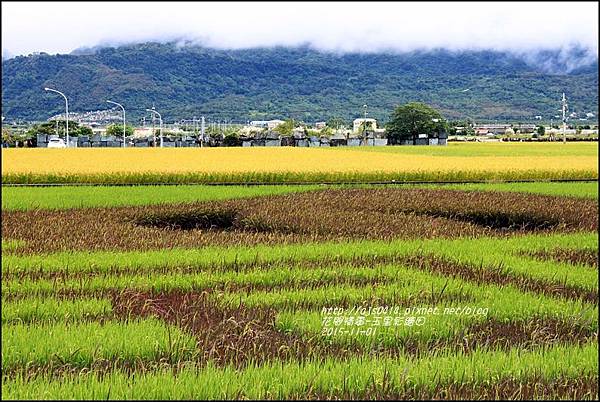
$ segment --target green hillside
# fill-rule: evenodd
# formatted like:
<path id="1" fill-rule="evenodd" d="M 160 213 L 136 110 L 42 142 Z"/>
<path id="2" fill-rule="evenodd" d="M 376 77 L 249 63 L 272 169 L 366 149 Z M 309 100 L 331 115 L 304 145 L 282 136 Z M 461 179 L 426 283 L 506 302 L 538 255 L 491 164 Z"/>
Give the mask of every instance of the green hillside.
<path id="1" fill-rule="evenodd" d="M 290 117 L 310 121 L 339 117 L 348 120 L 362 114 L 362 104 L 369 104 L 369 115 L 385 121 L 394 105 L 412 101 L 422 101 L 440 109 L 445 117 L 453 119 L 469 117 L 480 120 L 531 120 L 536 114 L 549 118 L 558 113 L 560 94 L 567 91 L 572 111 L 596 112 L 598 102 L 598 83 L 597 62 L 568 73 L 547 72 L 548 59 L 536 63 L 535 58 L 491 51 L 450 52 L 442 50 L 392 54 L 346 54 L 322 53 L 307 47 L 291 48 L 260 48 L 244 50 L 220 50 L 174 44 L 147 43 L 82 51 L 67 55 L 36 55 L 16 57 L 2 62 L 2 114 L 9 119 L 43 120 L 63 111 L 62 102 L 44 92 L 44 85 L 59 88 L 69 96 L 71 111 L 107 109 L 106 98 L 124 103 L 131 119 L 139 119 L 153 103 L 167 121 L 204 115 L 212 119 L 232 119 L 236 121 Z"/>

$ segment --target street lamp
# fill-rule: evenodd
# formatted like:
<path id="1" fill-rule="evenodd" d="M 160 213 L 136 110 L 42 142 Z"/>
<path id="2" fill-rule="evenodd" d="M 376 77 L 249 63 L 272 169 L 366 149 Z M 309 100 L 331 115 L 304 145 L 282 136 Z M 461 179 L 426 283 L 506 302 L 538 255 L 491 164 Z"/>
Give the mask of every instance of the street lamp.
<path id="1" fill-rule="evenodd" d="M 68 123 L 69 119 L 68 108 L 68 100 L 64 93 L 61 92 L 57 90 L 46 87 L 43 89 L 46 91 L 54 92 L 60 94 L 65 99 L 66 107 L 66 147 L 69 147 L 69 138 Z"/>
<path id="2" fill-rule="evenodd" d="M 107 103 L 110 103 L 116 105 L 122 109 L 123 115 L 123 146 L 125 149 L 126 145 L 126 124 L 125 111 L 124 107 L 120 104 L 116 102 L 109 100 L 107 100 Z"/>
<path id="3" fill-rule="evenodd" d="M 159 124 L 160 142 L 160 146 L 162 149 L 163 145 L 163 141 L 162 126 L 162 118 L 160 113 L 153 109 L 146 109 L 146 111 L 154 113 L 158 115 L 159 119 Z"/>

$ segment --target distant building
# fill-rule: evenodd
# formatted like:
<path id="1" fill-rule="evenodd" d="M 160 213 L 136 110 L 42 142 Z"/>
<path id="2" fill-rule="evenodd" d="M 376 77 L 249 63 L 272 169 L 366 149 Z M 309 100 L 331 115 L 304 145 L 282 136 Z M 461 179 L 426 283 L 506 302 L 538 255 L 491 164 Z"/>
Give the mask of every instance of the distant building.
<path id="1" fill-rule="evenodd" d="M 300 136 L 305 137 L 306 135 L 305 128 L 303 127 L 294 127 L 292 131 L 292 135 L 296 136 Z"/>
<path id="2" fill-rule="evenodd" d="M 326 127 L 326 122 L 316 122 L 315 124 L 315 128 L 318 129 L 322 129 Z"/>
<path id="3" fill-rule="evenodd" d="M 276 120 L 271 120 L 267 121 L 263 120 L 264 121 L 250 121 L 250 126 L 255 127 L 257 127 L 266 128 L 270 130 L 285 122 L 283 120 L 279 120 L 275 119 Z"/>
<path id="4" fill-rule="evenodd" d="M 377 123 L 376 119 L 370 118 L 358 118 L 353 121 L 353 132 L 357 133 L 358 132 L 359 132 L 363 123 L 365 123 L 369 124 L 369 128 L 372 130 L 376 130 L 377 128 Z"/>
<path id="5" fill-rule="evenodd" d="M 414 138 L 407 138 L 400 140 L 399 145 L 447 145 L 447 138 L 448 136 L 446 132 L 441 132 L 439 133 L 431 133 L 429 134 L 425 133 L 419 134 Z"/>
<path id="6" fill-rule="evenodd" d="M 283 123 L 285 122 L 282 120 L 271 120 L 267 122 L 267 127 L 270 131 L 271 130 Z"/>
<path id="7" fill-rule="evenodd" d="M 533 133 L 537 126 L 534 124 L 517 124 L 513 125 L 507 124 L 478 124 L 473 127 L 476 135 L 499 134 L 504 134 L 510 129 L 517 131 L 521 133 Z"/>
<path id="8" fill-rule="evenodd" d="M 515 132 L 524 133 L 533 133 L 535 130 L 537 126 L 534 124 L 518 124 L 513 126 L 513 130 L 515 130 Z"/>
<path id="9" fill-rule="evenodd" d="M 476 134 L 481 135 L 485 135 L 489 133 L 496 134 L 504 134 L 507 129 L 511 128 L 511 124 L 477 124 L 473 128 Z M 457 129 L 458 132 L 458 126 Z"/>
<path id="10" fill-rule="evenodd" d="M 154 134 L 152 134 L 152 129 L 150 128 L 135 128 L 133 132 L 133 137 L 137 138 L 150 137 Z"/>
<path id="11" fill-rule="evenodd" d="M 251 137 L 256 133 L 262 131 L 262 127 L 258 126 L 256 126 L 249 125 L 241 128 L 240 132 L 240 136 L 245 137 Z"/>
<path id="12" fill-rule="evenodd" d="M 98 135 L 105 135 L 107 130 L 107 128 L 106 127 L 94 126 L 96 127 L 91 127 L 92 131 L 93 134 Z"/>

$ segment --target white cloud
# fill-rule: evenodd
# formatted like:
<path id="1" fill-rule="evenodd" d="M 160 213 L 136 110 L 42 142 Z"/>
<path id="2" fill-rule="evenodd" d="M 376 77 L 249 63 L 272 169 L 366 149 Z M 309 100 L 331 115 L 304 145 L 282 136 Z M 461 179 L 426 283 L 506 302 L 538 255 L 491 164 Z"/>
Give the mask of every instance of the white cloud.
<path id="1" fill-rule="evenodd" d="M 212 47 L 227 48 L 243 48 L 261 46 L 310 44 L 317 49 L 336 51 L 403 51 L 426 48 L 510 50 L 520 52 L 542 48 L 564 48 L 577 44 L 588 49 L 596 58 L 598 53 L 598 4 L 594 2 L 469 3 L 465 2 L 447 3 L 333 3 L 260 3 L 98 2 L 88 3 L 46 2 L 42 3 L 2 2 L 2 54 L 20 55 L 40 51 L 51 53 L 67 53 L 79 47 L 180 38 L 184 37 Z"/>

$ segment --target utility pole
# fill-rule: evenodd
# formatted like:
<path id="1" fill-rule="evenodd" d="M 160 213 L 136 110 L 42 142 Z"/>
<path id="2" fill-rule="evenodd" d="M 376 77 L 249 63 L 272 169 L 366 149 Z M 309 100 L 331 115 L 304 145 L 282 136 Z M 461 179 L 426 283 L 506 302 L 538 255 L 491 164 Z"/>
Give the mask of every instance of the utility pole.
<path id="1" fill-rule="evenodd" d="M 155 116 L 156 115 L 152 114 L 152 131 L 153 143 L 153 147 L 156 147 L 156 143 L 155 126 Z"/>
<path id="2" fill-rule="evenodd" d="M 562 98 L 562 115 L 563 129 L 562 127 L 563 135 L 563 143 L 566 144 L 566 129 L 567 113 L 568 107 L 566 97 L 564 92 L 563 91 Z"/>
<path id="3" fill-rule="evenodd" d="M 201 118 L 201 136 L 200 145 L 201 149 L 203 147 L 203 143 L 205 134 L 205 118 L 203 115 Z"/>
<path id="4" fill-rule="evenodd" d="M 365 140 L 365 145 L 368 145 L 368 141 L 366 132 L 367 120 L 366 122 L 368 112 L 367 111 L 367 105 L 365 104 L 363 105 L 364 113 L 363 130 L 364 142 Z"/>

